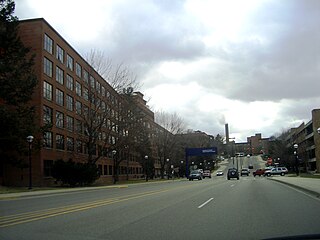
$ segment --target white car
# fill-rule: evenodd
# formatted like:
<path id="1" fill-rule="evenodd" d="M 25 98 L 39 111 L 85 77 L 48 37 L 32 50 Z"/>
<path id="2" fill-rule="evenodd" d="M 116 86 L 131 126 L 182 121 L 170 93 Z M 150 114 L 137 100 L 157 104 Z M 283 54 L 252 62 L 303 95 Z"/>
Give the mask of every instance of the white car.
<path id="1" fill-rule="evenodd" d="M 224 174 L 225 173 L 221 170 L 219 170 L 216 172 L 216 176 L 223 176 Z"/>

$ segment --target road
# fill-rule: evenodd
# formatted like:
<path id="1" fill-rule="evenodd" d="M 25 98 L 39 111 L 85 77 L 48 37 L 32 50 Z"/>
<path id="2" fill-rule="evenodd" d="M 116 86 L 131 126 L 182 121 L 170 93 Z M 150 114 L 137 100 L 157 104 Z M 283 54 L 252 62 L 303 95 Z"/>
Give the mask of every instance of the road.
<path id="1" fill-rule="evenodd" d="M 0 200 L 0 239 L 11 240 L 36 239 L 72 239 L 76 240 L 89 239 L 232 239 L 259 239 L 283 236 L 320 233 L 320 200 L 282 184 L 263 177 L 255 177 L 251 176 L 228 181 L 225 176 L 197 181 L 170 181 L 159 183 L 149 183 L 124 186 L 117 188 L 105 188 L 97 190 L 73 192 L 4 200 Z M 254 159 L 242 159 L 244 164 L 251 160 L 255 166 L 261 164 Z M 226 170 L 233 162 L 229 162 L 222 166 Z"/>

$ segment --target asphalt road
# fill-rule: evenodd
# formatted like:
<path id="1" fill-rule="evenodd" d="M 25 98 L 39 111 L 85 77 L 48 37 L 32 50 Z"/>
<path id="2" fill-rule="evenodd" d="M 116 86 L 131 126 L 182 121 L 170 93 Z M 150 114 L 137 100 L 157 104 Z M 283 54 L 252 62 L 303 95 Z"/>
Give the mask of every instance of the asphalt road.
<path id="1" fill-rule="evenodd" d="M 320 233 L 320 200 L 282 184 L 263 177 L 242 177 L 238 180 L 226 180 L 226 176 L 214 178 L 200 181 L 176 181 L 131 185 L 118 188 L 65 193 L 43 196 L 37 196 L 4 200 L 0 201 L 0 239 L 8 240 L 25 239 L 41 240 L 62 239 L 74 240 L 91 239 L 233 239 L 259 239 L 295 235 Z M 222 166 L 226 171 L 231 163 Z M 256 160 L 254 164 L 259 164 Z"/>

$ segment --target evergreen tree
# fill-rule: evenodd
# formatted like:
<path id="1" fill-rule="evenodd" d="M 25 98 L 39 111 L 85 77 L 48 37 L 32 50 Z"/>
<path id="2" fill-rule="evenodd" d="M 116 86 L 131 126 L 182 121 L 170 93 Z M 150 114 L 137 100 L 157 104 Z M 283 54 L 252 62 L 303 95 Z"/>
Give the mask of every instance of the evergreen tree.
<path id="1" fill-rule="evenodd" d="M 1 168 L 6 163 L 17 165 L 22 168 L 28 146 L 26 140 L 27 135 L 35 135 L 35 128 L 34 124 L 35 114 L 34 108 L 29 103 L 32 97 L 34 89 L 37 84 L 37 79 L 33 72 L 34 57 L 30 55 L 30 49 L 25 47 L 18 36 L 18 18 L 13 15 L 15 8 L 15 3 L 11 0 L 0 0 L 0 135 L 0 164 Z"/>

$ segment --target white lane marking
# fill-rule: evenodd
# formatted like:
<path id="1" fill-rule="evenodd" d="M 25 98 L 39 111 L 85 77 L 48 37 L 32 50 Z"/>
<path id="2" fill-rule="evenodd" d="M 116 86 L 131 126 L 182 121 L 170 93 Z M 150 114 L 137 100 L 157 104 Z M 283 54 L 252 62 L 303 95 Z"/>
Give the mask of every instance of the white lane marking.
<path id="1" fill-rule="evenodd" d="M 232 184 L 231 187 L 234 187 L 236 185 Z"/>
<path id="2" fill-rule="evenodd" d="M 214 199 L 212 198 L 211 198 L 205 202 L 199 206 L 198 205 L 198 209 L 199 209 L 203 207 L 211 201 Z"/>

